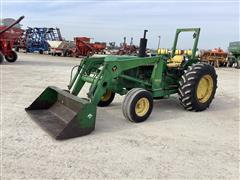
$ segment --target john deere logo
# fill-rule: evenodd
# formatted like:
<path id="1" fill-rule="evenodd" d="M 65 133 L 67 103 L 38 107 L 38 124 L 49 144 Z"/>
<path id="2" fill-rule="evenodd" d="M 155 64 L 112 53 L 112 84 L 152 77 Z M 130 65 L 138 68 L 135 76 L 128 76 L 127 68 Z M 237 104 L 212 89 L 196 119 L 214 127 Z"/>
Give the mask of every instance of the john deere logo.
<path id="1" fill-rule="evenodd" d="M 88 114 L 88 118 L 90 119 L 94 116 L 92 114 Z"/>

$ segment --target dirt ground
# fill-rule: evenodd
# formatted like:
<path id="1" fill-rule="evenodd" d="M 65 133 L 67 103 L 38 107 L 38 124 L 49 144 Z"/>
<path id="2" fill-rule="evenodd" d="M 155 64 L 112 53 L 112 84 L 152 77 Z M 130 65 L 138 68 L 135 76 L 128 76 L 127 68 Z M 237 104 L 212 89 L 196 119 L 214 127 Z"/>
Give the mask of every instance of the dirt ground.
<path id="1" fill-rule="evenodd" d="M 27 114 L 24 109 L 49 85 L 54 85 L 64 89 L 68 83 L 71 67 L 78 64 L 80 59 L 74 58 L 54 57 L 46 55 L 20 54 L 19 60 L 12 64 L 5 62 L 1 65 L 2 83 L 1 97 L 2 119 L 1 123 L 2 157 L 2 179 L 72 179 L 89 178 L 93 179 L 124 178 L 191 179 L 239 179 L 239 173 L 239 91 L 239 70 L 231 68 L 217 69 L 218 79 L 218 87 L 216 97 L 209 109 L 203 112 L 187 112 L 181 106 L 176 96 L 154 102 L 154 107 L 151 117 L 144 123 L 136 124 L 126 121 L 122 115 L 121 104 L 123 97 L 118 95 L 110 106 L 105 108 L 98 108 L 95 131 L 86 136 L 62 141 L 56 141 L 38 126 Z"/>

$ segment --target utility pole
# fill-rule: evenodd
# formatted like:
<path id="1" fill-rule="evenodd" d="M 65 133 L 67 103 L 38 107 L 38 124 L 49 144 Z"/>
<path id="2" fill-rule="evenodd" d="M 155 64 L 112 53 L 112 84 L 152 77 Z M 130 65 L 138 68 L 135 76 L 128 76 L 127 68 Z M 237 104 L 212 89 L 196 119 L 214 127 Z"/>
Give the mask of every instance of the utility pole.
<path id="1" fill-rule="evenodd" d="M 133 44 L 133 37 L 131 37 L 130 45 L 132 46 Z"/>
<path id="2" fill-rule="evenodd" d="M 158 50 L 160 48 L 160 44 L 161 36 L 159 34 L 158 39 L 159 37 L 158 46 Z"/>

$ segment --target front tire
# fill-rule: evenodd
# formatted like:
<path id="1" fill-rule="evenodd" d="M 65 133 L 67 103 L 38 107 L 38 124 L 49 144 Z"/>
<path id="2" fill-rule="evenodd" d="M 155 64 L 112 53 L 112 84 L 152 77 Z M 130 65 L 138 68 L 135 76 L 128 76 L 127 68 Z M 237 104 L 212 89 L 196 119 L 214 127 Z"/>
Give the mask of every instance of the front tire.
<path id="1" fill-rule="evenodd" d="M 179 99 L 181 103 L 186 110 L 193 111 L 202 111 L 208 108 L 214 98 L 217 86 L 217 76 L 214 67 L 208 64 L 202 63 L 198 63 L 189 67 L 187 71 L 183 74 L 180 81 L 180 85 L 178 89 L 178 92 L 180 97 Z"/>
<path id="2" fill-rule="evenodd" d="M 115 96 L 115 93 L 109 90 L 107 90 L 105 94 L 101 97 L 101 99 L 98 104 L 99 107 L 104 107 L 110 105 L 113 100 Z"/>
<path id="3" fill-rule="evenodd" d="M 10 54 L 5 56 L 5 58 L 8 62 L 12 63 L 16 61 L 18 57 L 16 52 L 15 51 L 11 51 L 11 53 Z"/>
<path id="4" fill-rule="evenodd" d="M 139 123 L 145 121 L 150 115 L 152 111 L 153 107 L 153 98 L 150 92 L 140 88 L 135 88 L 129 91 L 124 99 L 122 106 L 123 115 L 124 115 L 126 119 L 132 122 Z"/>

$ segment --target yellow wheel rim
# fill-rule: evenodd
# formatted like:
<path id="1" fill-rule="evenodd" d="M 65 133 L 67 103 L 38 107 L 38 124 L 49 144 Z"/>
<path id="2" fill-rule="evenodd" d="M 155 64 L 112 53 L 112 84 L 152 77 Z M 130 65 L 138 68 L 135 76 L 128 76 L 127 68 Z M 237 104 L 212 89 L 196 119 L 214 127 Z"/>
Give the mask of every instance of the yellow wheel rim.
<path id="1" fill-rule="evenodd" d="M 107 101 L 111 98 L 112 92 L 109 90 L 107 90 L 105 94 L 101 97 L 101 101 Z"/>
<path id="2" fill-rule="evenodd" d="M 209 75 L 204 75 L 200 80 L 197 87 L 197 97 L 199 102 L 203 103 L 207 102 L 212 94 L 213 88 L 213 80 L 211 76 Z"/>
<path id="3" fill-rule="evenodd" d="M 137 115 L 138 116 L 143 117 L 148 111 L 150 106 L 149 101 L 147 98 L 143 97 L 144 98 L 140 98 L 137 102 L 135 106 L 135 111 Z"/>

